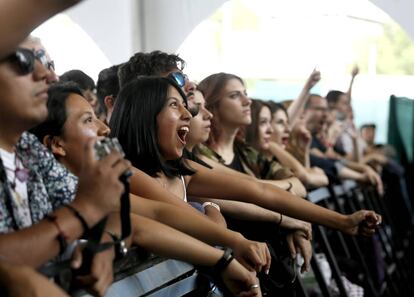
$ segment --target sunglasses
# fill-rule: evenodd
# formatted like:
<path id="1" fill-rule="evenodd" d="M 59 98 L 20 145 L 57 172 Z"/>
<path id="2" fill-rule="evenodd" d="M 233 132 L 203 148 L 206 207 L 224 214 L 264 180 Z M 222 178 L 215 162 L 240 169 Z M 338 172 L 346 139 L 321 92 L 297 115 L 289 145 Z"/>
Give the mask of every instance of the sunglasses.
<path id="1" fill-rule="evenodd" d="M 179 71 L 176 72 L 173 72 L 168 75 L 168 77 L 174 81 L 179 87 L 183 88 L 187 79 L 188 81 L 188 76 Z"/>
<path id="2" fill-rule="evenodd" d="M 47 69 L 53 71 L 55 70 L 55 66 L 53 61 L 49 61 L 44 50 L 39 50 L 35 52 L 31 50 L 23 48 L 18 48 L 10 57 L 11 61 L 15 62 L 19 68 L 21 75 L 26 75 L 34 71 L 35 60 L 37 60 Z"/>

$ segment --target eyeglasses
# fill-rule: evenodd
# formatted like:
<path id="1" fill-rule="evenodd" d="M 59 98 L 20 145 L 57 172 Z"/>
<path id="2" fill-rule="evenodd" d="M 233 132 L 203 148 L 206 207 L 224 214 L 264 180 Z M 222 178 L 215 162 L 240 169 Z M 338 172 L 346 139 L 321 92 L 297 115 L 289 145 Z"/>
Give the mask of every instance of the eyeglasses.
<path id="1" fill-rule="evenodd" d="M 35 60 L 38 60 L 45 68 L 49 70 L 54 71 L 55 67 L 54 62 L 48 60 L 45 51 L 41 49 L 35 52 L 31 50 L 23 48 L 18 48 L 10 57 L 11 60 L 16 63 L 19 68 L 21 75 L 26 75 L 34 71 Z"/>
<path id="2" fill-rule="evenodd" d="M 185 84 L 188 79 L 187 75 L 186 75 L 179 71 L 175 72 L 173 72 L 168 75 L 169 79 L 170 78 L 176 82 L 178 86 L 182 88 Z"/>

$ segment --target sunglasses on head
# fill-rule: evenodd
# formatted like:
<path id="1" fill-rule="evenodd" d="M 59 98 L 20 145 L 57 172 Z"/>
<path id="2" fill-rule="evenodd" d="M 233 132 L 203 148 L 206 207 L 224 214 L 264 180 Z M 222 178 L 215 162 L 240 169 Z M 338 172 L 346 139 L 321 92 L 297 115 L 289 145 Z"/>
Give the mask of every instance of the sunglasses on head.
<path id="1" fill-rule="evenodd" d="M 168 77 L 174 81 L 180 88 L 184 87 L 185 83 L 188 78 L 187 75 L 186 75 L 179 71 L 175 72 L 173 72 L 168 75 Z"/>
<path id="2" fill-rule="evenodd" d="M 22 48 L 18 48 L 10 57 L 11 60 L 17 64 L 22 75 L 28 74 L 34 71 L 35 60 L 38 60 L 45 68 L 49 70 L 54 71 L 55 67 L 54 62 L 48 60 L 45 51 L 41 49 L 35 52 L 29 49 Z"/>

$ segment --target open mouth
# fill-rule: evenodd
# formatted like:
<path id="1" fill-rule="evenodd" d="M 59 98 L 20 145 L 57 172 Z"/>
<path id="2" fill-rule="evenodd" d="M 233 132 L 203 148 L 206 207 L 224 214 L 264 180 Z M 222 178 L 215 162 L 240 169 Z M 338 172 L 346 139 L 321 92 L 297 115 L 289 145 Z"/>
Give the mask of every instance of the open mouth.
<path id="1" fill-rule="evenodd" d="M 283 137 L 282 139 L 282 143 L 283 145 L 287 145 L 289 142 L 289 137 Z"/>
<path id="2" fill-rule="evenodd" d="M 177 131 L 177 134 L 179 139 L 182 143 L 184 146 L 186 143 L 186 138 L 189 132 L 189 127 L 187 126 L 182 126 L 184 127 L 180 127 Z"/>

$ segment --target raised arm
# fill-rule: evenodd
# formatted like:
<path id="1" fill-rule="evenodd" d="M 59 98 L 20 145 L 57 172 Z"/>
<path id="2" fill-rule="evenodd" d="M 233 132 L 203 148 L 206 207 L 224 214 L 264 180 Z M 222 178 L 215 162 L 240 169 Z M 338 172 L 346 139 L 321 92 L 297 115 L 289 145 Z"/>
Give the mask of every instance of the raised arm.
<path id="1" fill-rule="evenodd" d="M 351 104 L 352 96 L 352 90 L 355 77 L 358 75 L 359 71 L 359 69 L 357 65 L 355 65 L 352 70 L 351 74 L 351 78 L 348 90 L 346 94 L 347 94 L 349 104 Z"/>
<path id="2" fill-rule="evenodd" d="M 320 72 L 315 69 L 314 69 L 308 78 L 299 96 L 289 107 L 287 111 L 288 113 L 288 117 L 290 121 L 290 128 L 292 128 L 296 122 L 296 121 L 300 116 L 307 101 L 308 100 L 310 91 L 315 84 L 320 81 L 321 75 L 320 77 Z"/>
<path id="3" fill-rule="evenodd" d="M 82 0 L 14 0 L 12 1 L 2 1 L 0 5 L 0 35 L 1 39 L 0 48 L 0 60 L 9 54 L 13 49 L 27 37 L 33 29 L 54 15 L 75 4 Z"/>

